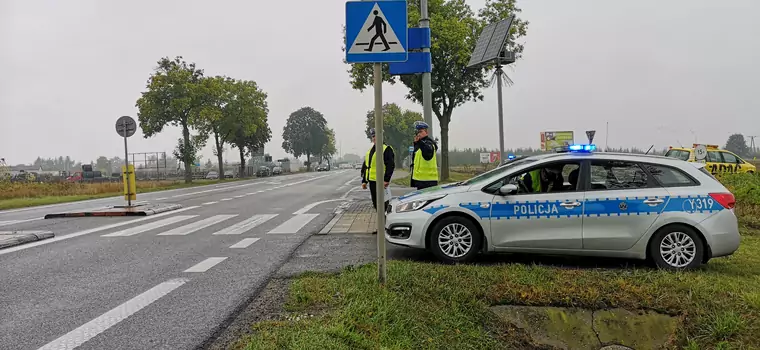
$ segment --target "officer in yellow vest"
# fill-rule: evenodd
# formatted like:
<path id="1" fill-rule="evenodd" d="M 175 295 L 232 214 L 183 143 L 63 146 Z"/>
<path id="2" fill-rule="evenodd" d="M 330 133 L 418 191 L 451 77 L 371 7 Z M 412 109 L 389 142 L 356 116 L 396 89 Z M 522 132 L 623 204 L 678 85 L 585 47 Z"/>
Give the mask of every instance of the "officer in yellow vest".
<path id="1" fill-rule="evenodd" d="M 438 149 L 434 140 L 429 137 L 428 132 L 428 125 L 424 122 L 418 120 L 415 124 L 416 135 L 414 141 L 413 165 L 411 186 L 417 188 L 418 190 L 431 187 L 438 185 L 438 178 L 437 158 L 436 154 Z"/>
<path id="2" fill-rule="evenodd" d="M 377 158 L 375 152 L 375 129 L 370 129 L 370 135 L 372 139 L 373 145 L 367 153 L 361 170 L 362 178 L 362 188 L 365 189 L 369 186 L 373 205 L 377 209 L 376 196 L 377 192 L 376 179 L 376 165 Z M 393 172 L 395 168 L 395 155 L 393 150 L 390 146 L 383 144 L 384 177 L 383 182 L 384 185 L 382 190 L 388 186 L 391 180 Z M 385 198 L 386 209 L 390 199 L 391 198 Z"/>

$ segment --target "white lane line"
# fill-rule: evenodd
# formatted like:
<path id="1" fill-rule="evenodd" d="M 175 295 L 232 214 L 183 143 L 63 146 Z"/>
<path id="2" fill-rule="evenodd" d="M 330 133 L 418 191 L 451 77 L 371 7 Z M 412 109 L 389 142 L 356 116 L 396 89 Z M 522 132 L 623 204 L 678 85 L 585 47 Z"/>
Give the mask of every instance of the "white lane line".
<path id="1" fill-rule="evenodd" d="M 120 305 L 70 332 L 43 346 L 38 350 L 67 350 L 74 349 L 135 313 L 142 309 L 186 283 L 190 279 L 178 278 L 161 283 L 141 294 Z"/>
<path id="2" fill-rule="evenodd" d="M 345 193 L 344 194 L 341 198 L 346 199 L 351 192 L 357 189 L 357 187 L 354 187 L 350 189 Z"/>
<path id="3" fill-rule="evenodd" d="M 172 224 L 192 218 L 198 215 L 179 215 L 154 222 L 112 233 L 101 236 L 104 237 L 120 237 L 131 236 L 154 229 L 158 228 Z"/>
<path id="4" fill-rule="evenodd" d="M 219 202 L 217 201 L 214 201 L 210 202 L 203 203 L 200 205 L 209 205 L 216 204 Z"/>
<path id="5" fill-rule="evenodd" d="M 333 199 L 320 201 L 309 204 L 300 209 L 293 213 L 293 214 L 297 215 L 299 214 L 303 214 L 310 210 L 316 206 L 322 204 L 337 201 L 343 201 L 346 199 L 341 198 L 339 199 Z"/>
<path id="6" fill-rule="evenodd" d="M 228 258 L 226 257 L 212 257 L 206 259 L 184 271 L 184 272 L 188 273 L 205 272 L 216 265 Z"/>
<path id="7" fill-rule="evenodd" d="M 172 229 L 168 231 L 158 234 L 158 236 L 177 235 L 186 235 L 197 231 L 221 222 L 237 216 L 237 214 L 231 214 L 229 215 L 216 215 L 193 223 Z"/>
<path id="8" fill-rule="evenodd" d="M 234 198 L 241 198 L 246 196 L 244 195 L 236 195 L 238 196 L 234 196 Z"/>
<path id="9" fill-rule="evenodd" d="M 268 232 L 267 234 L 285 234 L 296 233 L 302 228 L 319 215 L 320 214 L 299 214 L 286 221 L 277 227 Z"/>
<path id="10" fill-rule="evenodd" d="M 357 178 L 353 178 L 345 183 L 343 186 L 350 186 L 352 182 L 360 178 L 361 177 L 355 177 Z"/>
<path id="11" fill-rule="evenodd" d="M 250 230 L 263 223 L 272 219 L 279 214 L 262 214 L 260 215 L 255 215 L 250 218 L 216 232 L 212 235 L 232 235 L 241 234 Z"/>
<path id="12" fill-rule="evenodd" d="M 162 198 L 157 198 L 153 200 L 158 201 L 169 199 L 167 198 L 169 197 L 160 197 Z"/>
<path id="13" fill-rule="evenodd" d="M 331 221 L 318 233 L 321 234 L 327 234 L 335 225 L 341 219 L 342 215 L 335 215 Z"/>
<path id="14" fill-rule="evenodd" d="M 252 244 L 258 241 L 260 238 L 245 238 L 239 242 L 234 244 L 228 248 L 237 249 L 246 248 Z"/>
<path id="15" fill-rule="evenodd" d="M 111 229 L 144 221 L 166 216 L 193 209 L 199 208 L 199 206 L 193 206 L 162 213 L 137 219 L 115 223 L 113 224 L 102 226 L 74 233 L 57 236 L 56 237 L 40 241 L 30 243 L 0 250 L 0 255 L 2 255 L 43 245 L 81 236 Z"/>
<path id="16" fill-rule="evenodd" d="M 228 201 L 234 199 L 232 198 L 225 198 L 223 199 L 219 200 L 221 201 Z"/>
<path id="17" fill-rule="evenodd" d="M 245 195 L 252 195 L 257 193 L 259 192 L 250 192 Z"/>
<path id="18" fill-rule="evenodd" d="M 42 220 L 45 218 L 43 217 L 37 217 L 39 218 L 26 219 L 20 220 L 0 221 L 0 226 L 4 226 L 14 224 L 16 224 L 28 222 L 40 220 Z"/>

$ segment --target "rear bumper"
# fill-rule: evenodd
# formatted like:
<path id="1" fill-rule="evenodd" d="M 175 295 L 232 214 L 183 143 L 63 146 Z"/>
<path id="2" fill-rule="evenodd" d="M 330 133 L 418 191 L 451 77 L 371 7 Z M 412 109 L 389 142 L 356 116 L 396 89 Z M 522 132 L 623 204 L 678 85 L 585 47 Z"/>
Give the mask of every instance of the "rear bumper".
<path id="1" fill-rule="evenodd" d="M 711 257 L 718 257 L 731 255 L 739 248 L 740 242 L 740 237 L 738 225 L 738 221 L 732 210 L 722 210 L 700 223 L 701 229 L 710 248 L 711 253 Z"/>

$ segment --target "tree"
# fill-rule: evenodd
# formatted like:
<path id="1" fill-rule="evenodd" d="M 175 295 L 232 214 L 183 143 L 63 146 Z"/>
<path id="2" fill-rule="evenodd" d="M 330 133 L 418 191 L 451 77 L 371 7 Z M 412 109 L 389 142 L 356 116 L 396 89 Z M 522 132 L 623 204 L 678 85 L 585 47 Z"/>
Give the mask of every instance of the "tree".
<path id="1" fill-rule="evenodd" d="M 741 134 L 734 134 L 728 137 L 725 147 L 725 149 L 734 153 L 742 157 L 747 157 L 750 152 L 749 148 L 746 143 L 744 136 Z"/>
<path id="2" fill-rule="evenodd" d="M 102 171 L 100 172 L 105 172 L 110 174 L 111 170 L 111 166 L 110 162 L 108 158 L 104 156 L 97 157 L 95 169 Z"/>
<path id="3" fill-rule="evenodd" d="M 326 129 L 327 142 L 323 146 L 320 152 L 319 151 L 320 157 L 320 161 L 325 161 L 330 158 L 336 153 L 337 153 L 334 130 L 330 128 Z"/>
<path id="4" fill-rule="evenodd" d="M 348 162 L 352 163 L 359 162 L 361 159 L 362 158 L 358 155 L 350 153 L 343 155 L 342 159 L 344 162 Z"/>
<path id="5" fill-rule="evenodd" d="M 311 162 L 311 156 L 320 153 L 324 146 L 328 141 L 326 121 L 323 115 L 319 112 L 310 107 L 303 107 L 290 115 L 283 130 L 283 139 L 282 148 L 287 152 L 294 155 L 297 158 L 305 154 L 307 158 L 307 170 L 310 170 Z"/>
<path id="6" fill-rule="evenodd" d="M 391 103 L 383 105 L 383 121 L 384 143 L 393 147 L 396 158 L 395 162 L 397 166 L 401 165 L 407 153 L 408 146 L 413 145 L 414 137 L 415 133 L 414 128 L 414 122 L 424 119 L 421 113 L 408 110 L 402 110 L 396 103 Z M 370 131 L 375 125 L 374 110 L 369 110 L 366 116 L 366 132 L 367 136 L 371 141 Z"/>
<path id="7" fill-rule="evenodd" d="M 211 159 L 208 159 L 205 165 L 205 168 L 208 169 L 212 169 L 213 167 L 213 161 L 212 163 Z"/>
<path id="8" fill-rule="evenodd" d="M 429 0 L 429 8 L 431 32 L 432 78 L 432 109 L 439 121 L 441 131 L 441 178 L 449 178 L 448 139 L 449 124 L 455 108 L 469 101 L 483 101 L 481 90 L 488 86 L 487 73 L 490 67 L 485 67 L 478 69 L 465 69 L 480 32 L 484 26 L 497 20 L 522 12 L 516 5 L 516 0 L 488 0 L 477 18 L 465 0 Z M 384 64 L 383 80 L 392 84 L 400 80 L 409 90 L 407 98 L 422 104 L 422 92 L 421 75 L 409 75 L 398 77 L 391 76 Z M 349 71 L 353 88 L 361 91 L 373 85 L 372 64 L 353 64 Z M 511 27 L 506 50 L 514 51 L 519 60 L 524 46 L 515 41 L 527 33 L 528 22 L 516 17 Z M 416 26 L 419 20 L 419 3 L 415 1 L 408 1 L 408 19 L 411 26 Z"/>
<path id="9" fill-rule="evenodd" d="M 194 137 L 195 141 L 191 137 L 190 131 L 198 126 L 197 120 L 193 117 L 196 110 L 201 107 L 204 101 L 202 92 L 201 81 L 203 77 L 203 71 L 196 68 L 195 63 L 186 63 L 180 55 L 171 61 L 167 56 L 158 61 L 158 66 L 150 76 L 147 83 L 146 90 L 136 102 L 139 123 L 145 137 L 149 138 L 161 132 L 166 125 L 179 126 L 182 130 L 182 137 L 179 144 L 174 153 L 176 157 L 182 160 L 185 166 L 185 182 L 190 183 L 192 179 L 191 165 L 197 153 L 204 144 L 207 137 Z"/>

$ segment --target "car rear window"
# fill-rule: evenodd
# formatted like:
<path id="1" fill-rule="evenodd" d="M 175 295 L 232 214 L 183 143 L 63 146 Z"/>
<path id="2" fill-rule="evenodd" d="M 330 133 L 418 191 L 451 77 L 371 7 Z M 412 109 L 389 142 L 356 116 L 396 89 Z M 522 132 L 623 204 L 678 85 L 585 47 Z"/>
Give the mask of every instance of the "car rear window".
<path id="1" fill-rule="evenodd" d="M 667 157 L 676 158 L 681 160 L 688 161 L 690 157 L 690 151 L 686 150 L 681 150 L 671 149 L 664 155 Z"/>
<path id="2" fill-rule="evenodd" d="M 650 174 L 664 187 L 693 186 L 698 184 L 695 180 L 685 173 L 678 169 L 660 165 L 650 164 L 646 164 L 645 167 Z"/>

